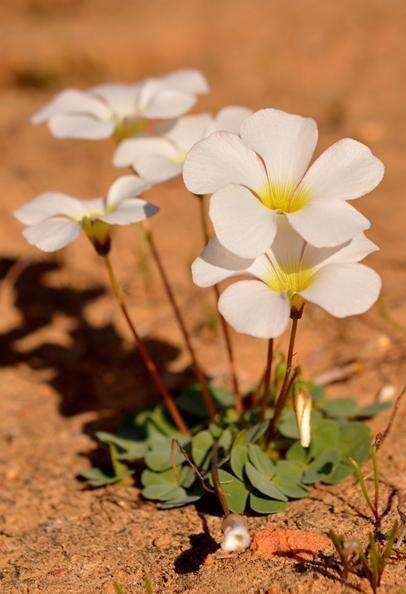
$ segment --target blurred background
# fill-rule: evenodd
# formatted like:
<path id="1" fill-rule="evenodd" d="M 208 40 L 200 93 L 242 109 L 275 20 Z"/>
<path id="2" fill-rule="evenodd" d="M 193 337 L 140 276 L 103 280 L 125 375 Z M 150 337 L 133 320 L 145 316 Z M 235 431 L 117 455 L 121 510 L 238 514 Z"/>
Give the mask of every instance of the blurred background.
<path id="1" fill-rule="evenodd" d="M 0 374 L 1 400 L 0 431 L 5 447 L 0 448 L 6 523 L 10 530 L 23 533 L 55 517 L 89 514 L 88 533 L 93 534 L 93 493 L 83 493 L 74 477 L 87 463 L 79 455 L 92 449 L 94 429 L 116 427 L 125 412 L 154 394 L 107 287 L 103 266 L 84 237 L 53 257 L 29 247 L 21 235 L 22 226 L 12 217 L 12 210 L 43 191 L 56 190 L 86 198 L 103 195 L 115 177 L 124 172 L 112 166 L 113 141 L 74 141 L 53 139 L 47 128 L 30 126 L 28 118 L 57 92 L 68 87 L 84 88 L 105 81 L 132 81 L 186 67 L 200 68 L 211 84 L 211 93 L 201 98 L 193 111 L 216 111 L 227 104 L 244 105 L 253 109 L 275 107 L 317 119 L 320 135 L 317 154 L 336 140 L 349 135 L 367 144 L 386 165 L 385 181 L 370 196 L 357 201 L 357 206 L 373 223 L 368 236 L 382 248 L 366 261 L 383 276 L 382 299 L 368 314 L 345 320 L 333 319 L 317 307 L 308 307 L 298 335 L 296 360 L 312 375 L 355 359 L 365 371 L 347 387 L 333 388 L 332 393 L 352 395 L 369 402 L 384 383 L 400 389 L 404 367 L 405 306 L 406 64 L 406 4 L 404 0 L 127 0 L 0 0 Z M 179 179 L 150 189 L 147 198 L 162 208 L 152 222 L 156 240 L 205 369 L 220 381 L 228 375 L 212 294 L 191 285 L 190 264 L 202 247 L 197 205 Z M 175 386 L 189 362 L 153 264 L 133 228 L 116 232 L 112 256 L 140 333 L 145 336 L 170 386 Z M 232 333 L 240 379 L 246 389 L 255 382 L 265 363 L 265 343 Z M 82 561 L 91 545 L 100 551 L 111 536 L 109 523 L 91 543 L 76 532 L 81 522 L 73 521 L 63 529 L 70 543 L 68 559 L 77 558 L 76 572 L 84 571 Z M 34 571 L 40 580 L 51 556 L 34 530 L 27 538 L 28 548 L 18 575 L 31 579 Z M 109 545 L 97 576 L 109 570 L 113 547 Z M 89 570 L 89 581 L 96 575 L 93 564 Z M 284 347 L 286 338 L 281 338 L 276 347 Z M 81 591 L 76 582 L 69 591 Z"/>
<path id="2" fill-rule="evenodd" d="M 185 67 L 199 68 L 209 80 L 212 93 L 201 98 L 193 111 L 216 110 L 228 104 L 246 105 L 254 109 L 271 106 L 316 118 L 320 131 L 319 152 L 340 137 L 352 136 L 368 144 L 387 166 L 386 178 L 371 197 L 360 200 L 356 206 L 374 222 L 369 236 L 384 249 L 370 259 L 384 279 L 383 300 L 372 314 L 353 320 L 332 320 L 317 308 L 310 308 L 303 327 L 301 351 L 310 368 L 327 366 L 331 361 L 352 356 L 382 333 L 393 332 L 398 342 L 404 312 L 404 238 L 405 128 L 404 108 L 406 59 L 403 38 L 406 22 L 406 4 L 401 0 L 344 0 L 339 3 L 304 0 L 299 3 L 280 0 L 191 0 L 185 1 L 147 0 L 2 0 L 0 48 L 1 193 L 0 246 L 4 282 L 3 301 L 2 329 L 4 366 L 20 365 L 29 373 L 46 370 L 62 401 L 61 410 L 69 413 L 108 405 L 111 388 L 118 398 L 133 402 L 134 380 L 122 338 L 129 337 L 107 293 L 102 265 L 83 237 L 56 257 L 47 257 L 29 246 L 22 237 L 20 224 L 12 218 L 12 209 L 44 190 L 58 190 L 85 198 L 103 195 L 113 179 L 122 172 L 111 165 L 113 141 L 83 141 L 55 140 L 46 128 L 30 126 L 28 117 L 60 90 L 69 87 L 83 88 L 104 81 L 131 81 Z M 153 188 L 148 197 L 162 208 L 153 222 L 158 243 L 189 324 L 194 331 L 204 364 L 216 377 L 227 373 L 211 294 L 191 286 L 189 265 L 202 247 L 196 204 L 179 179 Z M 114 254 L 141 332 L 151 337 L 162 365 L 176 373 L 188 364 L 152 262 L 131 228 L 116 233 Z M 242 382 L 248 387 L 262 367 L 264 346 L 261 341 L 234 336 Z M 120 377 L 128 375 L 129 391 L 116 383 L 117 366 Z M 99 366 L 101 375 L 92 386 L 93 365 Z"/>

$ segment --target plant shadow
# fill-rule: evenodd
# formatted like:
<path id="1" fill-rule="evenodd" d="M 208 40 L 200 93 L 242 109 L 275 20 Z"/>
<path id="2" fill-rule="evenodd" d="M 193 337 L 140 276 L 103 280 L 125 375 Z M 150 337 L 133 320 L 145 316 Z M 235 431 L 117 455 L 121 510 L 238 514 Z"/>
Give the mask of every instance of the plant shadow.
<path id="1" fill-rule="evenodd" d="M 70 286 L 55 286 L 47 283 L 47 275 L 61 269 L 63 265 L 54 259 L 21 263 L 18 259 L 4 258 L 0 260 L 0 281 L 11 282 L 14 296 L 14 304 L 20 314 L 20 322 L 0 336 L 0 367 L 10 367 L 25 364 L 33 370 L 46 370 L 50 372 L 49 383 L 59 395 L 59 412 L 68 417 L 89 411 L 98 412 L 97 419 L 85 424 L 85 431 L 91 434 L 98 429 L 112 430 L 117 427 L 124 414 L 157 399 L 155 391 L 142 360 L 135 349 L 129 347 L 111 323 L 96 327 L 86 319 L 85 308 L 106 293 L 106 287 L 97 285 L 82 291 Z M 173 387 L 183 382 L 188 374 L 188 368 L 178 374 L 170 374 L 167 369 L 168 365 L 178 357 L 180 351 L 174 344 L 146 337 L 145 343 L 169 386 Z M 31 348 L 20 348 L 19 342 L 30 337 L 52 324 L 56 316 L 67 318 L 70 324 L 66 342 L 45 341 Z"/>

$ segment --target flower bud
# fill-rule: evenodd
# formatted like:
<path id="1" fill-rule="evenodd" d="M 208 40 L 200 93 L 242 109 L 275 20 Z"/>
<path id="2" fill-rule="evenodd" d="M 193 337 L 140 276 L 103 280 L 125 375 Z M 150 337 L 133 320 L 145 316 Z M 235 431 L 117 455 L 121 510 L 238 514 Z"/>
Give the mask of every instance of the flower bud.
<path id="1" fill-rule="evenodd" d="M 311 435 L 311 418 L 312 400 L 310 394 L 305 390 L 301 389 L 294 395 L 294 406 L 298 428 L 302 447 L 307 447 L 310 445 Z"/>
<path id="2" fill-rule="evenodd" d="M 102 256 L 106 256 L 110 251 L 111 243 L 110 230 L 110 226 L 106 223 L 100 220 L 85 217 L 82 221 L 82 228 L 93 245 L 97 253 Z"/>
<path id="3" fill-rule="evenodd" d="M 227 552 L 241 552 L 248 548 L 251 542 L 251 538 L 249 533 L 246 519 L 238 514 L 229 514 L 224 520 L 222 525 L 224 536 L 221 546 L 222 549 Z"/>

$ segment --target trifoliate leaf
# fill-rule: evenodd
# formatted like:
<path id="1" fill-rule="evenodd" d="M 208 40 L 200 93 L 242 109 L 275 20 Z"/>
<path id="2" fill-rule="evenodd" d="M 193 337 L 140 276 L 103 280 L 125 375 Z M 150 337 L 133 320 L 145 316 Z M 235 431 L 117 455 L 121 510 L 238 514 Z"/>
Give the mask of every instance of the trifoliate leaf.
<path id="1" fill-rule="evenodd" d="M 350 418 L 354 416 L 357 409 L 357 403 L 355 399 L 351 398 L 338 398 L 336 399 L 329 399 L 324 401 L 321 406 L 322 409 L 327 416 L 335 418 Z"/>
<path id="2" fill-rule="evenodd" d="M 171 468 L 173 464 L 177 465 L 184 462 L 184 457 L 175 444 L 172 448 L 171 440 L 161 443 L 145 455 L 145 463 L 151 470 L 158 471 L 163 471 Z"/>
<path id="3" fill-rule="evenodd" d="M 342 460 L 346 462 L 348 457 L 352 457 L 356 462 L 360 463 L 366 460 L 370 454 L 371 432 L 369 428 L 365 424 L 358 421 L 341 421 L 339 426 L 340 430 L 340 436 L 339 449 Z"/>
<path id="4" fill-rule="evenodd" d="M 246 443 L 253 443 L 257 441 L 264 434 L 268 427 L 269 422 L 268 421 L 264 421 L 255 425 L 247 430 L 245 438 L 246 439 Z"/>
<path id="5" fill-rule="evenodd" d="M 267 476 L 261 473 L 248 461 L 245 466 L 245 470 L 249 479 L 250 483 L 259 491 L 267 496 L 280 501 L 287 501 L 287 497 L 275 486 Z"/>
<path id="6" fill-rule="evenodd" d="M 183 488 L 179 487 L 175 487 L 168 483 L 162 482 L 164 483 L 154 484 L 150 485 L 144 488 L 141 493 L 147 499 L 166 501 L 174 499 L 178 499 L 182 498 L 186 496 L 186 492 Z"/>
<path id="7" fill-rule="evenodd" d="M 285 408 L 282 412 L 278 426 L 278 430 L 283 436 L 294 439 L 299 439 L 299 433 L 295 414 L 293 410 Z"/>
<path id="8" fill-rule="evenodd" d="M 148 447 L 145 441 L 138 441 L 105 432 L 97 432 L 96 435 L 100 442 L 108 444 L 112 443 L 119 448 L 118 453 L 118 457 L 123 460 L 130 459 L 138 459 L 144 457 L 148 450 Z"/>
<path id="9" fill-rule="evenodd" d="M 185 497 L 177 499 L 173 499 L 166 501 L 162 503 L 158 503 L 157 506 L 160 509 L 170 509 L 184 506 L 193 503 L 197 501 L 201 498 L 201 495 L 186 495 Z"/>
<path id="10" fill-rule="evenodd" d="M 362 407 L 357 410 L 355 416 L 357 418 L 369 418 L 374 416 L 380 412 L 389 408 L 393 405 L 391 402 L 375 402 L 368 405 Z"/>
<path id="11" fill-rule="evenodd" d="M 141 481 L 142 485 L 146 487 L 152 485 L 161 484 L 165 483 L 173 488 L 174 486 L 178 486 L 180 478 L 181 469 L 179 469 L 179 473 L 178 475 L 171 469 L 161 472 L 154 472 L 148 469 L 144 469 L 141 475 Z"/>
<path id="12" fill-rule="evenodd" d="M 221 488 L 225 496 L 230 510 L 234 513 L 242 513 L 244 512 L 249 492 L 244 483 L 239 480 L 234 476 L 226 471 L 219 469 L 219 479 Z"/>
<path id="13" fill-rule="evenodd" d="M 280 460 L 276 462 L 275 471 L 276 469 L 276 474 L 279 478 L 283 478 L 289 480 L 300 482 L 303 474 L 303 466 L 292 461 L 284 460 Z"/>
<path id="14" fill-rule="evenodd" d="M 251 493 L 249 503 L 252 510 L 258 513 L 263 514 L 268 514 L 279 513 L 285 511 L 286 507 L 286 502 L 277 501 L 270 499 L 263 498 Z"/>
<path id="15" fill-rule="evenodd" d="M 350 463 L 346 463 L 341 460 L 335 467 L 331 474 L 323 478 L 323 482 L 327 484 L 336 484 L 340 482 L 346 478 L 354 472 L 354 467 Z"/>
<path id="16" fill-rule="evenodd" d="M 214 442 L 212 434 L 207 430 L 200 432 L 193 437 L 191 446 L 192 456 L 194 462 L 198 467 L 202 464 Z"/>
<path id="17" fill-rule="evenodd" d="M 308 454 L 306 449 L 302 447 L 299 441 L 298 441 L 291 445 L 286 454 L 287 460 L 295 463 L 304 467 L 307 462 L 307 458 Z"/>
<path id="18" fill-rule="evenodd" d="M 194 482 L 196 478 L 194 473 L 191 467 L 187 464 L 185 464 L 182 468 L 180 474 L 180 485 L 185 488 L 190 488 L 191 486 Z"/>
<path id="19" fill-rule="evenodd" d="M 333 449 L 338 450 L 340 441 L 339 432 L 339 428 L 336 421 L 329 419 L 320 419 L 312 425 L 312 435 L 309 453 L 309 458 L 315 458 L 322 452 L 328 449 L 331 450 Z"/>
<path id="20" fill-rule="evenodd" d="M 222 448 L 226 453 L 229 450 L 232 444 L 233 436 L 232 432 L 230 428 L 226 428 L 222 433 L 220 438 L 218 442 L 219 448 Z"/>
<path id="21" fill-rule="evenodd" d="M 323 479 L 323 477 L 327 476 L 332 473 L 339 460 L 339 452 L 336 450 L 325 450 L 319 454 L 315 460 L 309 465 L 302 478 L 302 482 L 306 484 L 311 484 Z"/>
<path id="22" fill-rule="evenodd" d="M 245 445 L 235 444 L 231 451 L 230 462 L 232 470 L 239 479 L 243 480 L 244 476 L 244 468 L 248 458 L 247 446 Z"/>
<path id="23" fill-rule="evenodd" d="M 129 470 L 119 475 L 114 475 L 108 474 L 96 467 L 94 467 L 89 469 L 82 471 L 79 476 L 83 477 L 87 482 L 90 486 L 95 488 L 100 487 L 118 482 L 124 478 L 133 474 L 133 471 Z"/>
<path id="24" fill-rule="evenodd" d="M 263 452 L 260 447 L 254 444 L 248 444 L 248 456 L 250 461 L 258 471 L 265 475 L 271 479 L 275 472 L 275 468 L 268 455 Z"/>

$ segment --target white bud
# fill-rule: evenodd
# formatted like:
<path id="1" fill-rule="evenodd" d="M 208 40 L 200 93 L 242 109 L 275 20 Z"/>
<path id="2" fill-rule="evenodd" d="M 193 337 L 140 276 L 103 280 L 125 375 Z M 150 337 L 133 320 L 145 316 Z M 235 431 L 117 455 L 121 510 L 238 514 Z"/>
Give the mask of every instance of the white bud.
<path id="1" fill-rule="evenodd" d="M 377 398 L 378 402 L 385 402 L 393 400 L 394 397 L 396 392 L 395 386 L 391 384 L 387 384 L 383 386 L 382 386 L 378 393 Z"/>
<path id="2" fill-rule="evenodd" d="M 312 400 L 310 394 L 305 391 L 299 391 L 294 398 L 294 406 L 298 428 L 302 447 L 309 447 L 311 439 L 311 418 Z"/>
<path id="3" fill-rule="evenodd" d="M 251 538 L 248 529 L 247 523 L 245 518 L 237 514 L 230 514 L 223 520 L 223 529 L 224 537 L 220 547 L 227 552 L 241 552 L 248 548 L 251 542 Z"/>

